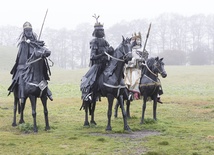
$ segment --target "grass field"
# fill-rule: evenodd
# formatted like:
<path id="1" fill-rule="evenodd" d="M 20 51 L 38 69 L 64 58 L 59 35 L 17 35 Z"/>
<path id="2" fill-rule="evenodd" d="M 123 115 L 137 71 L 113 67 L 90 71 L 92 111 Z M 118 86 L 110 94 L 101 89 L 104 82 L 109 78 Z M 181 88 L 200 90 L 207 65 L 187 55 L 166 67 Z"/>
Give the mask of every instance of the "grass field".
<path id="1" fill-rule="evenodd" d="M 155 155 L 209 155 L 214 154 L 214 66 L 166 66 L 165 68 L 168 74 L 167 78 L 161 80 L 164 92 L 162 96 L 163 104 L 158 104 L 157 114 L 158 122 L 152 121 L 152 103 L 148 101 L 145 118 L 146 124 L 140 125 L 142 101 L 134 101 L 131 105 L 131 114 L 132 118 L 128 120 L 129 125 L 133 132 L 132 134 L 124 133 L 121 112 L 119 110 L 119 116 L 116 120 L 112 115 L 112 132 L 106 132 L 105 128 L 107 124 L 107 101 L 103 97 L 102 102 L 98 102 L 95 114 L 95 119 L 98 126 L 83 127 L 84 117 L 84 111 L 79 110 L 81 104 L 79 86 L 81 77 L 88 69 L 76 70 L 65 70 L 52 68 L 52 75 L 49 83 L 49 87 L 52 91 L 54 96 L 54 102 L 48 101 L 49 117 L 51 131 L 44 131 L 44 122 L 43 111 L 40 100 L 38 101 L 37 108 L 37 122 L 40 130 L 36 134 L 32 132 L 32 126 L 33 122 L 29 100 L 26 106 L 25 113 L 25 120 L 26 124 L 15 127 L 11 127 L 13 115 L 13 96 L 7 96 L 7 88 L 10 84 L 11 80 L 8 69 L 1 69 L 0 75 L 0 154 L 9 155 L 20 154 L 43 155 L 47 154 L 60 155 L 122 155 L 127 154 L 132 155 L 136 154 Z"/>

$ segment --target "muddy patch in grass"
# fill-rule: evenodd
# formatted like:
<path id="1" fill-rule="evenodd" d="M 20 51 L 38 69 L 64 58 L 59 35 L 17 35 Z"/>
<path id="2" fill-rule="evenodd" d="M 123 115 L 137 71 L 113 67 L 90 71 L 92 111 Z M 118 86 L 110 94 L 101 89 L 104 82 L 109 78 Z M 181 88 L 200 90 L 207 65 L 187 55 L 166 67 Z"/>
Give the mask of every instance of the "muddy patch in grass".
<path id="1" fill-rule="evenodd" d="M 104 136 L 118 138 L 122 138 L 137 139 L 141 139 L 148 136 L 160 135 L 161 133 L 156 131 L 144 130 L 142 131 L 136 131 L 129 133 L 91 133 L 91 135 Z"/>
<path id="2" fill-rule="evenodd" d="M 124 146 L 127 146 L 123 149 L 118 149 L 112 150 L 113 152 L 113 154 L 125 154 L 136 155 L 143 154 L 148 152 L 148 149 L 142 145 L 146 142 L 144 138 L 150 136 L 160 135 L 161 133 L 161 132 L 146 130 L 142 130 L 144 131 L 137 131 L 129 133 L 91 133 L 91 135 L 96 136 L 100 136 L 111 137 L 116 139 L 122 143 L 124 143 Z"/>

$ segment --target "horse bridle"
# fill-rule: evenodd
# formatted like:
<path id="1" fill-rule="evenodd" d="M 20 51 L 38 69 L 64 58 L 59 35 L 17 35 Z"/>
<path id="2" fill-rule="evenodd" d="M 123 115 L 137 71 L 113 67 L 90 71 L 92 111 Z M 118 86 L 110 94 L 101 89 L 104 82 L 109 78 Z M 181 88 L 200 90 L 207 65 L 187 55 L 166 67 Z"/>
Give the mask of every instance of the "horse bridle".
<path id="1" fill-rule="evenodd" d="M 151 73 L 155 76 L 157 77 L 158 75 L 153 72 L 148 66 L 147 63 L 142 63 L 145 67 L 146 65 L 146 67 L 149 71 Z M 160 71 L 158 67 L 157 68 L 155 64 L 157 63 L 156 59 L 155 62 L 152 66 L 156 67 L 154 68 L 158 70 L 160 74 L 164 73 Z"/>
<path id="2" fill-rule="evenodd" d="M 128 52 L 126 53 L 119 50 L 120 52 L 124 54 L 123 58 L 125 59 L 121 59 L 114 57 L 106 52 L 104 52 L 108 57 L 108 61 L 110 57 L 111 58 L 118 61 L 125 62 L 127 58 L 126 57 L 127 55 L 131 53 L 132 52 Z M 124 46 L 123 47 L 123 51 L 125 51 Z"/>
<path id="3" fill-rule="evenodd" d="M 125 59 L 127 55 L 130 53 L 132 52 L 126 52 L 128 53 L 122 52 L 124 55 L 123 57 L 124 59 L 119 59 L 112 56 L 106 52 L 105 53 L 108 57 L 108 59 L 111 58 L 118 61 L 125 62 L 126 59 Z M 117 88 L 118 89 L 117 93 L 117 97 L 118 97 L 120 93 L 120 89 L 125 88 L 126 88 L 126 86 L 116 85 L 118 86 L 108 84 L 104 82 L 103 84 L 108 87 L 113 88 Z M 125 49 L 122 50 L 125 51 Z M 124 46 L 123 47 L 124 49 Z"/>

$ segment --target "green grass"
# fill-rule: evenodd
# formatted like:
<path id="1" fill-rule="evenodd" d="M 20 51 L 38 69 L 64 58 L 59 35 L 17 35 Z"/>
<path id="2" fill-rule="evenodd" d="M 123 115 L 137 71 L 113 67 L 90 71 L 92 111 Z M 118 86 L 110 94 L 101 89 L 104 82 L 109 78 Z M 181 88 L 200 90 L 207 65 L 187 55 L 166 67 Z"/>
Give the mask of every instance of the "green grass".
<path id="1" fill-rule="evenodd" d="M 11 126 L 13 115 L 13 99 L 12 95 L 7 98 L 7 88 L 12 80 L 8 70 L 1 70 L 0 77 L 0 154 L 36 154 L 41 155 L 45 154 L 80 155 L 105 155 L 114 154 L 118 155 L 127 154 L 164 155 L 207 155 L 214 154 L 214 98 L 213 94 L 214 90 L 214 66 L 166 66 L 165 68 L 168 74 L 168 78 L 162 79 L 160 76 L 164 92 L 162 96 L 163 104 L 158 104 L 157 113 L 158 122 L 152 120 L 152 103 L 148 101 L 145 117 L 145 124 L 140 124 L 142 101 L 135 101 L 131 103 L 131 114 L 132 118 L 128 120 L 129 125 L 133 131 L 156 131 L 161 134 L 134 139 L 117 136 L 114 137 L 101 135 L 106 133 L 105 129 L 107 122 L 107 100 L 103 98 L 102 102 L 98 102 L 95 114 L 95 119 L 98 126 L 83 127 L 84 117 L 84 111 L 79 110 L 81 104 L 79 86 L 81 77 L 88 69 L 74 70 L 63 70 L 53 67 L 51 79 L 49 86 L 53 93 L 54 98 L 53 102 L 48 101 L 49 117 L 51 131 L 44 131 L 44 122 L 43 109 L 40 101 L 38 99 L 37 112 L 38 134 L 33 133 L 32 126 L 33 122 L 31 112 L 31 108 L 28 100 L 25 111 L 25 120 L 26 124 L 15 127 Z M 116 135 L 124 134 L 123 127 L 123 122 L 120 109 L 118 119 L 112 118 L 112 134 Z M 19 115 L 17 115 L 17 122 L 19 119 Z"/>

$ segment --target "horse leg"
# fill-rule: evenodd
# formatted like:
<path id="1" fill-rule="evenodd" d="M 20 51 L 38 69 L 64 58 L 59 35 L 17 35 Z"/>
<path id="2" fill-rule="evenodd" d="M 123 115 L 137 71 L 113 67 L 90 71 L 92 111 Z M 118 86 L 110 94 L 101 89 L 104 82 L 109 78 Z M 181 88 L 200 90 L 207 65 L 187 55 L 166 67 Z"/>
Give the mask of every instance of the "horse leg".
<path id="1" fill-rule="evenodd" d="M 13 111 L 14 113 L 12 126 L 14 127 L 17 126 L 16 119 L 17 105 L 18 107 L 19 112 L 20 111 L 20 107 L 19 100 L 15 95 L 14 93 L 14 107 Z"/>
<path id="2" fill-rule="evenodd" d="M 47 98 L 48 97 L 44 96 L 40 98 L 42 99 L 41 100 L 43 105 L 44 112 L 45 124 L 45 128 L 46 132 L 48 130 L 50 130 L 49 122 L 48 115 L 47 102 Z"/>
<path id="3" fill-rule="evenodd" d="M 130 105 L 131 101 L 128 99 L 126 102 L 126 106 L 127 118 L 131 118 L 130 113 Z"/>
<path id="4" fill-rule="evenodd" d="M 24 118 L 24 112 L 26 101 L 27 98 L 21 98 L 21 102 L 20 115 L 20 119 L 19 124 L 25 123 Z"/>
<path id="5" fill-rule="evenodd" d="M 91 126 L 89 125 L 88 116 L 89 104 L 91 103 L 84 101 L 83 100 L 83 104 L 85 111 L 85 117 L 84 126 Z"/>
<path id="6" fill-rule="evenodd" d="M 91 113 L 91 119 L 90 123 L 94 125 L 97 125 L 94 119 L 94 115 L 96 106 L 96 102 L 95 100 L 92 104 Z"/>
<path id="7" fill-rule="evenodd" d="M 146 107 L 146 103 L 147 97 L 148 96 L 144 95 L 143 100 L 142 113 L 141 123 L 139 124 L 143 124 L 144 122 L 144 118 Z"/>
<path id="8" fill-rule="evenodd" d="M 123 117 L 124 125 L 124 130 L 130 132 L 131 130 L 129 126 L 128 127 L 127 118 L 126 112 L 124 106 L 124 105 L 123 101 L 124 103 L 123 96 L 124 95 L 120 95 L 118 98 L 118 99 L 121 109 Z"/>
<path id="9" fill-rule="evenodd" d="M 157 104 L 157 97 L 154 97 L 153 104 L 153 119 L 156 120 L 157 120 L 156 116 Z"/>
<path id="10" fill-rule="evenodd" d="M 34 132 L 38 132 L 38 130 L 36 120 L 36 104 L 37 98 L 34 96 L 30 95 L 30 98 L 29 96 L 31 103 L 32 112 L 33 120 L 34 128 Z"/>
<path id="11" fill-rule="evenodd" d="M 110 94 L 107 95 L 108 103 L 108 108 L 107 115 L 108 121 L 106 129 L 106 131 L 111 131 L 112 130 L 111 123 L 112 109 L 114 98 L 114 96 Z"/>
<path id="12" fill-rule="evenodd" d="M 118 116 L 118 112 L 119 102 L 117 101 L 114 108 L 115 109 L 114 116 L 116 119 Z"/>

